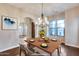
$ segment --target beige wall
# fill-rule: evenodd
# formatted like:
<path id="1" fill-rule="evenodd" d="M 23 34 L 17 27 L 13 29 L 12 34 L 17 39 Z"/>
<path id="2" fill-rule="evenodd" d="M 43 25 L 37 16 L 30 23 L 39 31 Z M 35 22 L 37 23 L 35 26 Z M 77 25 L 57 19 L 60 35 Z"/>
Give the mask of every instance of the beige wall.
<path id="1" fill-rule="evenodd" d="M 56 15 L 52 16 L 48 16 L 49 21 L 53 19 L 58 20 L 63 19 L 61 18 L 65 18 L 65 12 L 61 12 L 63 13 L 60 13 Z"/>
<path id="2" fill-rule="evenodd" d="M 77 47 L 79 47 L 79 36 L 78 38 L 79 34 L 78 35 L 79 31 L 79 23 L 78 25 L 79 21 L 79 7 L 76 7 L 69 10 L 66 10 L 65 13 L 65 41 L 66 45 Z"/>
<path id="3" fill-rule="evenodd" d="M 20 40 L 18 34 L 19 36 L 18 30 L 19 29 L 15 30 L 0 30 L 0 51 L 3 51 L 14 47 L 18 46 L 18 44 Z M 30 17 L 34 19 L 34 16 L 28 14 L 20 9 L 17 8 L 9 5 L 7 4 L 0 4 L 0 22 L 1 20 L 1 16 L 7 16 L 16 18 L 17 21 L 18 19 L 18 26 L 20 22 L 24 22 L 24 18 L 26 17 Z M 27 26 L 29 26 L 30 25 L 28 21 L 27 20 L 26 18 Z M 31 33 L 28 31 L 29 33 L 26 34 L 30 37 Z M 30 30 L 30 27 L 29 28 Z"/>

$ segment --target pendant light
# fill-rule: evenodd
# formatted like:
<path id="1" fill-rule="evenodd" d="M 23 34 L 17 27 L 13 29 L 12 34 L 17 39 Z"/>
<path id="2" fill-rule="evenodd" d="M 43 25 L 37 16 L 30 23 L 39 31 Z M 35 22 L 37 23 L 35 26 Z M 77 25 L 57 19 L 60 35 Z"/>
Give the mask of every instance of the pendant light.
<path id="1" fill-rule="evenodd" d="M 43 4 L 42 2 L 42 6 L 41 11 L 42 9 L 41 17 L 39 19 L 39 25 L 40 27 L 44 27 L 48 25 L 47 17 L 44 16 L 43 10 L 44 10 Z"/>

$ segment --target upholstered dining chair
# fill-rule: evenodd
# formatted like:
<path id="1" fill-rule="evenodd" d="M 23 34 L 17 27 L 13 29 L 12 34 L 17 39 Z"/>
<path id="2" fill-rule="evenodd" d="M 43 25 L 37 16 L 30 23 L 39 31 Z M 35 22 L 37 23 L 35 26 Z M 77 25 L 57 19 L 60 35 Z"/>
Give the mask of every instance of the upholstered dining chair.
<path id="1" fill-rule="evenodd" d="M 61 53 L 61 49 L 62 39 L 60 38 L 61 39 L 57 39 L 57 43 L 59 44 L 59 53 Z"/>
<path id="2" fill-rule="evenodd" d="M 21 55 L 22 50 L 23 51 L 26 57 L 27 56 L 44 56 L 36 52 L 31 51 L 27 46 L 26 48 L 23 44 L 19 44 L 20 46 L 20 57 Z"/>
<path id="3" fill-rule="evenodd" d="M 59 53 L 61 53 L 61 49 L 62 39 L 59 37 L 55 38 L 53 38 L 50 40 L 57 42 L 59 45 Z"/>

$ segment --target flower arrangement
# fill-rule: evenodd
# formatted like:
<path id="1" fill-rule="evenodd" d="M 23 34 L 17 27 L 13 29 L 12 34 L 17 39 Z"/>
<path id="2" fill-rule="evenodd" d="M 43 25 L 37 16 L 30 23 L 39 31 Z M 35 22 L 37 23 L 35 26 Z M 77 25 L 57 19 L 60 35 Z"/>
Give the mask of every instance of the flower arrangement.
<path id="1" fill-rule="evenodd" d="M 45 36 L 46 32 L 45 34 L 45 30 L 40 30 L 39 33 L 40 37 L 42 38 L 44 42 L 48 42 L 49 39 L 47 39 L 49 38 Z"/>
<path id="2" fill-rule="evenodd" d="M 43 36 L 41 37 L 45 36 L 45 32 L 46 31 L 42 30 L 39 32 L 40 36 Z"/>

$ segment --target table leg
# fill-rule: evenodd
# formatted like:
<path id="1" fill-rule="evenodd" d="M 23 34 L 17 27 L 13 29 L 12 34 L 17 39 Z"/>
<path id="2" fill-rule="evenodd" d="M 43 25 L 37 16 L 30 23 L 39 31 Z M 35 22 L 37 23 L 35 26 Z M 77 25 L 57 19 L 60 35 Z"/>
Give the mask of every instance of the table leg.
<path id="1" fill-rule="evenodd" d="M 50 53 L 50 56 L 52 56 L 52 53 Z"/>
<path id="2" fill-rule="evenodd" d="M 60 56 L 60 52 L 58 47 L 57 49 L 57 53 L 59 57 Z"/>

